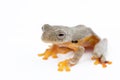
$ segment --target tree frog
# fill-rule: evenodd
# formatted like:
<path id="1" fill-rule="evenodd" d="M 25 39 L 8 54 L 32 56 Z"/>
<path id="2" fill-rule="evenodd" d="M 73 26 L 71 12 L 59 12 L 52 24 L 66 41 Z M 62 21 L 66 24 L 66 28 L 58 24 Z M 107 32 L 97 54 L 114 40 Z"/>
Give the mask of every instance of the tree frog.
<path id="1" fill-rule="evenodd" d="M 43 56 L 43 60 L 47 60 L 51 55 L 54 59 L 55 58 L 59 57 L 56 55 L 60 53 L 64 54 L 69 53 L 67 52 L 73 51 L 74 55 L 72 58 L 68 59 L 65 60 L 58 63 L 58 71 L 63 71 L 65 69 L 66 71 L 70 71 L 70 67 L 76 65 L 79 61 L 82 56 L 85 52 L 86 50 L 91 49 L 91 54 L 93 54 L 92 60 L 95 60 L 94 64 L 97 65 L 97 64 L 101 64 L 104 69 L 107 65 L 105 64 L 111 64 L 112 62 L 106 60 L 107 44 L 107 39 L 105 38 L 106 39 L 101 39 L 95 34 L 91 28 L 87 27 L 84 25 L 79 25 L 72 27 L 65 26 L 59 25 L 54 25 L 44 24 L 42 27 L 42 29 L 43 33 L 41 38 L 42 40 L 43 41 L 47 43 L 52 43 L 52 46 L 50 48 L 46 49 L 46 51 L 42 54 L 38 54 L 38 56 Z"/>

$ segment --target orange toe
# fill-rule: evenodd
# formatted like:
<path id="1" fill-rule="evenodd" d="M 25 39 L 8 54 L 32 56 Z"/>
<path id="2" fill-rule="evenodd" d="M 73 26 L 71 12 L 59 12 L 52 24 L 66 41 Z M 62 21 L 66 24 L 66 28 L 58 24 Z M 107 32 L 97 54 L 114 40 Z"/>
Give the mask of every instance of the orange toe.
<path id="1" fill-rule="evenodd" d="M 68 60 L 64 60 L 66 61 L 59 62 L 58 65 L 58 71 L 63 71 L 65 69 L 68 73 L 70 70 L 70 68 L 68 64 Z"/>
<path id="2" fill-rule="evenodd" d="M 41 58 L 44 60 L 45 60 L 49 59 L 46 57 Z"/>
<path id="3" fill-rule="evenodd" d="M 42 54 L 38 54 L 39 57 L 42 56 L 46 55 L 43 53 Z"/>

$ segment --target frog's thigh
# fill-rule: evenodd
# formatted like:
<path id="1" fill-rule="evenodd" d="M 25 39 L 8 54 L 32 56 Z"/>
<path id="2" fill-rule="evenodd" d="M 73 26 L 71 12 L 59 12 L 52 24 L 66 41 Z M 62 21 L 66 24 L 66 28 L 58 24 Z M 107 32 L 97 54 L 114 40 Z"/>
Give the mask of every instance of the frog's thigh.
<path id="1" fill-rule="evenodd" d="M 93 35 L 91 36 L 85 37 L 82 41 L 82 45 L 85 47 L 91 47 L 91 48 L 95 46 L 100 40 L 97 36 Z"/>
<path id="2" fill-rule="evenodd" d="M 106 61 L 106 57 L 105 59 L 106 55 L 107 49 L 107 39 L 104 39 L 102 40 L 96 44 L 93 51 L 93 55 L 97 58 L 101 58 L 102 63 L 103 62 Z"/>

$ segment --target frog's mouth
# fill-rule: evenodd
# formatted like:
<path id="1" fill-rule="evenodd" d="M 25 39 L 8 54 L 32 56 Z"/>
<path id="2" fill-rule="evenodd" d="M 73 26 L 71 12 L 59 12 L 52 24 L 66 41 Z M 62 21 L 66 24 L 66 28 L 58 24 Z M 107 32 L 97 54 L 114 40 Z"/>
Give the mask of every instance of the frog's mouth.
<path id="1" fill-rule="evenodd" d="M 66 42 L 63 41 L 51 41 L 43 40 L 43 42 L 48 43 L 57 44 L 61 44 Z"/>
<path id="2" fill-rule="evenodd" d="M 41 38 L 43 42 L 47 43 L 58 44 L 69 42 L 72 40 L 67 38 L 61 39 L 55 38 L 48 36 L 44 37 L 46 36 L 42 36 Z"/>
<path id="3" fill-rule="evenodd" d="M 68 40 L 51 40 L 43 39 L 42 37 L 42 41 L 46 43 L 58 44 L 62 44 L 67 42 L 71 42 Z"/>

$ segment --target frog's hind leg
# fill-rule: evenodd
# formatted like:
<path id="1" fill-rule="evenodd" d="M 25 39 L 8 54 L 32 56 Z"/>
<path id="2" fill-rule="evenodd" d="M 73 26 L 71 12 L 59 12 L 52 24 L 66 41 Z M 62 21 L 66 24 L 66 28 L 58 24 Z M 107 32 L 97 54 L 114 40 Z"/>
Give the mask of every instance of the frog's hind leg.
<path id="1" fill-rule="evenodd" d="M 94 64 L 97 65 L 97 64 L 101 64 L 103 68 L 107 67 L 106 63 L 107 64 L 111 64 L 113 62 L 107 61 L 106 60 L 107 46 L 107 39 L 104 39 L 102 40 L 96 44 L 93 51 L 93 55 L 92 60 L 95 60 Z"/>
<path id="2" fill-rule="evenodd" d="M 80 42 L 83 47 L 84 47 L 86 52 L 93 52 L 94 48 L 94 47 L 100 40 L 100 39 L 97 35 L 94 35 L 90 36 L 83 38 L 81 42 Z"/>

